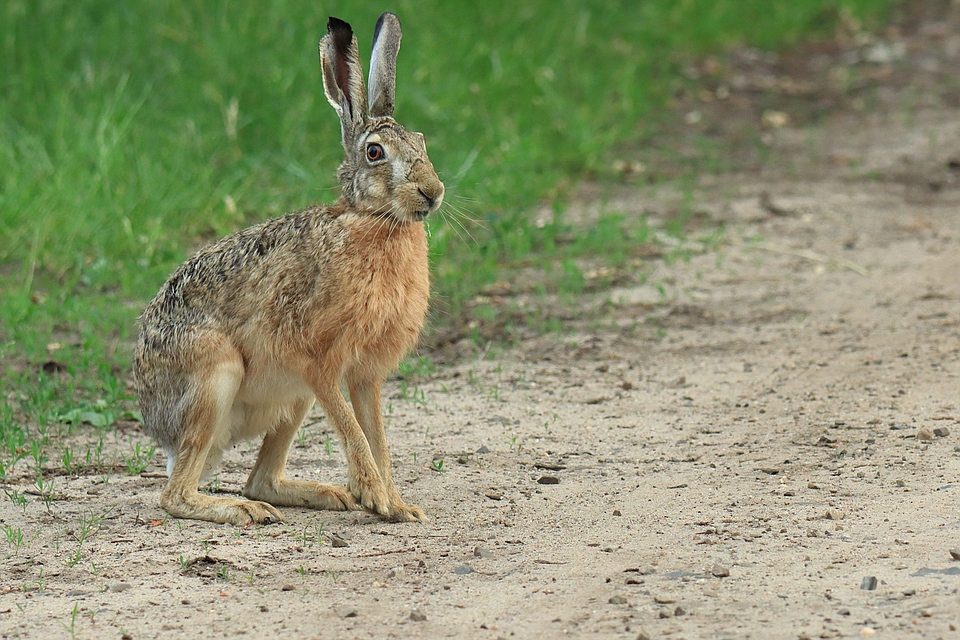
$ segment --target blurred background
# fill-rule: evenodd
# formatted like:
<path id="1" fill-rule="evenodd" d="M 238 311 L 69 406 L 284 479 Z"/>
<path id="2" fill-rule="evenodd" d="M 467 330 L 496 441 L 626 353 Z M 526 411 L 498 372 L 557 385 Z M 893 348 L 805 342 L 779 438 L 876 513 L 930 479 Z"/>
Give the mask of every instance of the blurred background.
<path id="1" fill-rule="evenodd" d="M 405 29 L 398 63 L 397 120 L 425 134 L 431 158 L 448 188 L 448 206 L 430 225 L 436 297 L 434 326 L 455 321 L 466 302 L 494 283 L 503 264 L 551 257 L 544 269 L 570 281 L 573 292 L 584 278 L 560 239 L 597 254 L 643 240 L 643 227 L 613 216 L 612 224 L 571 240 L 561 212 L 582 183 L 619 184 L 633 171 L 638 150 L 665 143 L 656 134 L 681 119 L 676 99 L 697 82 L 689 67 L 708 56 L 746 47 L 758 55 L 848 31 L 882 28 L 896 6 L 892 0 L 684 0 L 477 2 L 399 0 L 395 2 L 214 1 L 4 0 L 0 5 L 0 352 L 8 390 L 50 372 L 94 373 L 84 384 L 122 396 L 136 316 L 177 264 L 204 243 L 261 220 L 338 197 L 334 174 L 342 155 L 337 118 L 323 97 L 316 46 L 330 14 L 353 24 L 366 70 L 374 22 L 383 9 L 397 12 Z M 648 173 L 646 181 L 683 179 L 683 163 L 671 174 Z M 533 222 L 537 208 L 557 213 L 547 224 Z"/>

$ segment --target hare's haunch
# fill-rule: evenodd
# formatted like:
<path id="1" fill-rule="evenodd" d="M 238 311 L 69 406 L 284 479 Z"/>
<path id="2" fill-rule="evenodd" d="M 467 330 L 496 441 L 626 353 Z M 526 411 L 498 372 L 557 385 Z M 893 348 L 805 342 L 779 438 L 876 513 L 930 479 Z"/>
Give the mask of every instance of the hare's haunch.
<path id="1" fill-rule="evenodd" d="M 169 481 L 161 496 L 161 506 L 174 516 L 242 525 L 282 521 L 278 506 L 301 506 L 322 509 L 367 509 L 389 519 L 403 521 L 424 520 L 424 511 L 403 501 L 394 485 L 380 402 L 381 384 L 418 339 L 428 307 L 429 283 L 424 218 L 442 205 L 444 189 L 427 155 L 422 134 L 407 131 L 393 120 L 396 62 L 401 36 L 399 19 L 385 12 L 376 23 L 367 96 L 355 37 L 349 24 L 332 17 L 319 46 L 324 92 L 340 119 L 345 158 L 338 172 L 343 195 L 333 205 L 308 208 L 240 231 L 200 250 L 174 272 L 142 314 L 133 371 L 145 429 L 167 452 Z M 304 417 L 317 400 L 341 439 L 348 461 L 348 487 L 287 479 L 283 473 L 290 445 Z M 223 451 L 237 442 L 262 436 L 264 441 L 241 498 L 216 498 L 198 492 L 199 483 L 216 469 Z M 352 410 L 340 390 L 341 381 L 348 387 Z"/>

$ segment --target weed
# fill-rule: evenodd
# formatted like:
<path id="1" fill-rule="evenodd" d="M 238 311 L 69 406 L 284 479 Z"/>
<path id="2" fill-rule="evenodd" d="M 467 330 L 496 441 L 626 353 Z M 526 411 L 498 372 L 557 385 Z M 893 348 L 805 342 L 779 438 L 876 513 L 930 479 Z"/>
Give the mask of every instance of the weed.
<path id="1" fill-rule="evenodd" d="M 126 465 L 128 475 L 138 475 L 144 471 L 151 463 L 154 457 L 157 448 L 153 445 L 142 448 L 138 442 L 134 448 L 131 456 L 124 456 L 124 461 Z"/>
<path id="2" fill-rule="evenodd" d="M 193 563 L 192 559 L 187 558 L 181 554 L 178 558 L 180 568 L 181 572 L 186 571 Z"/>
<path id="3" fill-rule="evenodd" d="M 444 469 L 444 459 L 434 459 L 431 464 L 431 468 L 435 471 L 439 473 L 443 473 Z"/>
<path id="4" fill-rule="evenodd" d="M 80 562 L 82 558 L 81 549 L 77 548 L 74 553 L 67 561 L 67 566 L 72 567 L 76 566 Z"/>
<path id="5" fill-rule="evenodd" d="M 16 507 L 18 507 L 25 513 L 28 502 L 25 496 L 17 490 L 11 490 L 3 489 L 4 493 Z"/>
<path id="6" fill-rule="evenodd" d="M 74 532 L 74 538 L 81 547 L 85 542 L 99 531 L 103 521 L 109 514 L 110 509 L 105 514 L 96 514 L 91 512 L 78 518 L 78 526 Z"/>
<path id="7" fill-rule="evenodd" d="M 226 566 L 222 566 L 217 574 L 218 578 L 227 583 L 231 582 L 230 581 L 230 577 L 228 569 Z"/>
<path id="8" fill-rule="evenodd" d="M 20 549 L 24 543 L 24 538 L 22 530 L 19 527 L 15 528 L 9 525 L 3 525 L 1 528 L 8 544 L 14 547 L 14 555 L 19 554 Z"/>
<path id="9" fill-rule="evenodd" d="M 63 465 L 64 469 L 67 474 L 72 474 L 76 469 L 73 464 L 74 455 L 72 451 L 69 447 L 65 447 L 61 456 L 61 461 Z"/>
<path id="10" fill-rule="evenodd" d="M 324 443 L 324 447 L 325 451 L 328 456 L 333 455 L 334 451 L 333 448 L 333 444 L 329 433 L 325 434 Z"/>
<path id="11" fill-rule="evenodd" d="M 72 612 L 70 616 L 70 622 L 68 626 L 66 623 L 61 622 L 61 624 L 69 634 L 71 638 L 76 638 L 75 624 L 78 613 L 78 609 L 79 603 L 75 603 Z"/>

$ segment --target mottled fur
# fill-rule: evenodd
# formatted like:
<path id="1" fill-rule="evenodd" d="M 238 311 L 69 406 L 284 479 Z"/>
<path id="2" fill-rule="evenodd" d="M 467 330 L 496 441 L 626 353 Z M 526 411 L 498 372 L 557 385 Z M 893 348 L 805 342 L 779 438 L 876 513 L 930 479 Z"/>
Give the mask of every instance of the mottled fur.
<path id="1" fill-rule="evenodd" d="M 405 503 L 394 486 L 380 405 L 381 384 L 417 340 L 427 310 L 429 285 L 424 217 L 441 205 L 444 190 L 426 154 L 422 135 L 406 131 L 392 119 L 395 62 L 401 27 L 393 14 L 383 14 L 378 24 L 371 78 L 376 77 L 377 94 L 369 96 L 379 111 L 368 115 L 355 38 L 348 24 L 332 18 L 320 46 L 325 93 L 341 119 L 345 157 L 338 173 L 343 195 L 333 206 L 313 207 L 247 228 L 201 250 L 173 273 L 142 314 L 133 372 L 146 429 L 168 453 L 170 479 L 161 497 L 162 507 L 175 516 L 239 524 L 275 522 L 283 519 L 276 506 L 293 505 L 329 509 L 368 509 L 393 520 L 423 520 L 421 509 Z M 341 438 L 348 461 L 348 487 L 283 478 L 288 449 L 302 420 L 316 399 Z M 223 451 L 237 442 L 262 436 L 264 441 L 243 493 L 250 500 L 211 497 L 197 492 L 200 480 L 215 470 Z M 341 381 L 348 387 L 353 411 L 339 390 Z M 380 147 L 383 156 L 372 160 L 371 145 Z"/>

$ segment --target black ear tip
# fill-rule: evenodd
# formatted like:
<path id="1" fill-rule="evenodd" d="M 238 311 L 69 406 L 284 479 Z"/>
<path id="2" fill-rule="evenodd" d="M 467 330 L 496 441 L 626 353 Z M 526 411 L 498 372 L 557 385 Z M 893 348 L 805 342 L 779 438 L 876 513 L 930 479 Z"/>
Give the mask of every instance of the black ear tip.
<path id="1" fill-rule="evenodd" d="M 352 35 L 352 28 L 349 23 L 332 16 L 329 16 L 327 27 L 328 29 L 328 33 L 346 32 Z"/>

